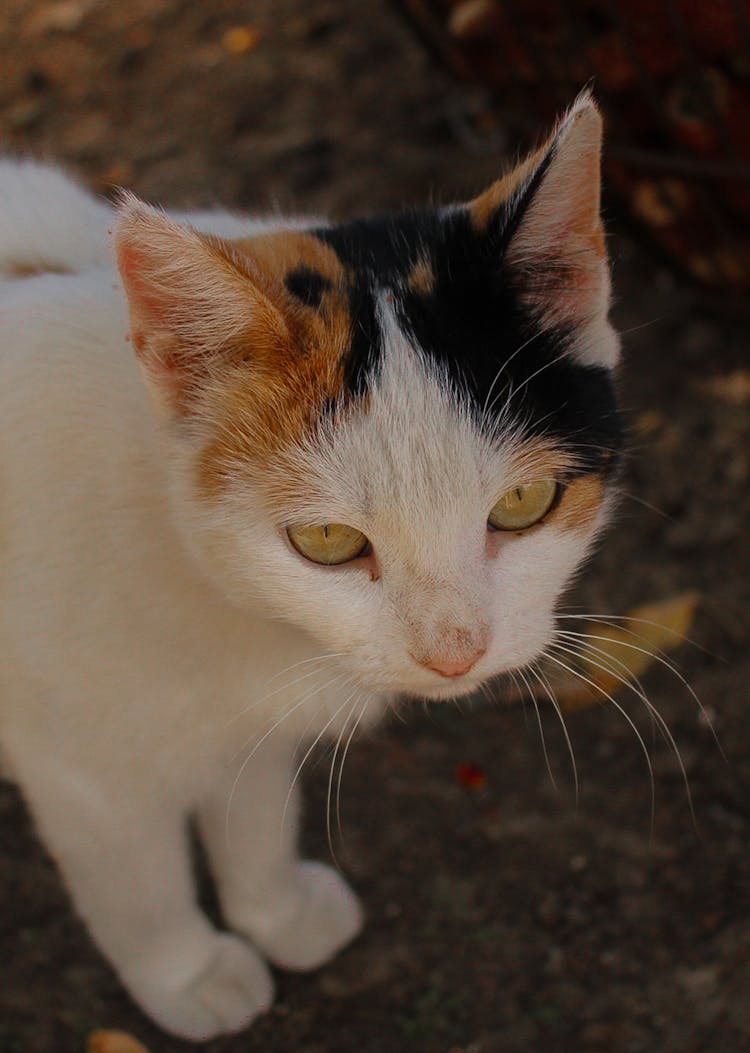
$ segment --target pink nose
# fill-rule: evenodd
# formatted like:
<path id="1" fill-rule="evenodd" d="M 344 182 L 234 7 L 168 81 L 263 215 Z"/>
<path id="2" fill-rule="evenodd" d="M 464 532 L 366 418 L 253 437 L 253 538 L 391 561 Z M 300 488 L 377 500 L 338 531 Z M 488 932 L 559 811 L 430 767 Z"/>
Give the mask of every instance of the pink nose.
<path id="1" fill-rule="evenodd" d="M 466 659 L 458 661 L 440 660 L 428 660 L 423 663 L 424 665 L 445 677 L 455 677 L 460 676 L 468 672 L 485 653 L 485 649 L 483 648 Z"/>

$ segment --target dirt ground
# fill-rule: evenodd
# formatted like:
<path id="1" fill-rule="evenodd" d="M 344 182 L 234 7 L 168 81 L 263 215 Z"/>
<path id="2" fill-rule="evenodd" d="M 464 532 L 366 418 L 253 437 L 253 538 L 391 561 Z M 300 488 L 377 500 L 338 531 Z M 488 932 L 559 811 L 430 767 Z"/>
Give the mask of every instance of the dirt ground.
<path id="1" fill-rule="evenodd" d="M 656 787 L 652 834 L 649 769 L 630 726 L 611 705 L 568 717 L 582 786 L 576 806 L 568 753 L 553 711 L 541 716 L 557 789 L 546 772 L 537 723 L 519 707 L 420 707 L 351 747 L 345 775 L 339 860 L 366 904 L 370 923 L 362 937 L 333 963 L 313 976 L 278 975 L 278 1003 L 249 1033 L 205 1045 L 216 1053 L 740 1053 L 750 1049 L 750 721 L 747 714 L 750 478 L 750 427 L 746 322 L 702 307 L 698 296 L 629 244 L 626 231 L 610 223 L 619 323 L 626 332 L 622 392 L 634 432 L 620 515 L 571 602 L 590 612 L 621 613 L 634 604 L 692 589 L 701 595 L 693 646 L 680 651 L 679 666 L 709 712 L 727 758 L 723 759 L 694 701 L 676 677 L 660 666 L 648 673 L 645 689 L 672 729 L 688 773 L 695 823 L 674 754 L 653 734 L 642 703 L 620 699 L 649 746 Z M 503 158 L 471 151 L 456 129 L 464 94 L 437 73 L 390 7 L 372 0 L 126 0 L 3 0 L 0 22 L 0 143 L 62 160 L 100 191 L 119 183 L 161 203 L 295 209 L 344 216 L 433 197 L 446 200 L 476 191 L 497 174 Z M 155 1053 L 177 1053 L 191 1048 L 156 1031 L 132 1005 L 72 912 L 53 865 L 36 842 L 17 792 L 2 782 L 0 805 L 0 1053 L 80 1053 L 94 1028 L 121 1028 L 137 1036 Z M 305 850 L 328 859 L 324 817 L 328 756 L 309 769 Z M 226 30 L 250 24 L 261 32 L 260 41 L 236 54 Z M 487 773 L 484 787 L 468 788 L 455 774 L 463 763 Z"/>

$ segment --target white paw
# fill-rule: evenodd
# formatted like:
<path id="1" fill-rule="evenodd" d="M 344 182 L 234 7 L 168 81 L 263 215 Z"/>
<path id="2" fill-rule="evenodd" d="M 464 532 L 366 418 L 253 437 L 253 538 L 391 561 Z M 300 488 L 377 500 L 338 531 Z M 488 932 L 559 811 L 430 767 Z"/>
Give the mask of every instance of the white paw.
<path id="1" fill-rule="evenodd" d="M 264 924 L 264 919 L 258 918 L 253 926 L 243 926 L 251 935 L 255 943 L 271 961 L 284 968 L 294 970 L 314 969 L 330 959 L 360 932 L 363 922 L 363 913 L 358 899 L 346 883 L 335 870 L 321 863 L 308 861 L 297 864 L 295 895 L 280 919 L 278 909 L 271 924 Z"/>
<path id="2" fill-rule="evenodd" d="M 223 1033 L 234 1033 L 247 1027 L 255 1017 L 269 1009 L 273 1000 L 273 984 L 269 970 L 259 955 L 241 939 L 228 934 L 216 934 L 214 951 L 207 963 L 194 977 L 175 990 L 168 974 L 157 984 L 151 982 L 147 989 L 133 990 L 133 994 L 144 1009 L 162 1028 L 180 1037 L 195 1041 L 203 1041 Z"/>

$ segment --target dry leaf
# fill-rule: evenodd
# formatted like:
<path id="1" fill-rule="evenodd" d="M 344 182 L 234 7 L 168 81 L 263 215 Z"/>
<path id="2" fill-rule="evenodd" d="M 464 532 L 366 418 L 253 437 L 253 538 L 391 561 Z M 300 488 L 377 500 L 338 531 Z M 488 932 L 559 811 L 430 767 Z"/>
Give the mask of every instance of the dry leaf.
<path id="1" fill-rule="evenodd" d="M 115 1030 L 98 1030 L 89 1035 L 87 1043 L 87 1053 L 150 1053 L 142 1043 L 126 1032 Z"/>
<path id="2" fill-rule="evenodd" d="M 651 436 L 661 430 L 666 421 L 664 414 L 657 410 L 648 410 L 641 413 L 635 418 L 633 427 L 636 434 L 641 438 L 646 438 Z"/>
<path id="3" fill-rule="evenodd" d="M 450 34 L 459 39 L 473 39 L 485 37 L 493 24 L 494 18 L 498 13 L 498 7 L 494 0 L 465 0 L 451 11 L 448 28 Z"/>
<path id="4" fill-rule="evenodd" d="M 705 391 L 721 400 L 736 406 L 741 406 L 750 402 L 750 371 L 738 369 L 730 373 L 716 376 L 702 386 Z"/>
<path id="5" fill-rule="evenodd" d="M 114 187 L 127 186 L 133 183 L 134 175 L 134 170 L 132 164 L 127 161 L 113 163 L 110 167 L 98 173 L 97 180 L 98 186 L 103 190 L 108 190 Z"/>
<path id="6" fill-rule="evenodd" d="M 59 32 L 68 33 L 78 29 L 89 9 L 92 5 L 91 0 L 57 0 L 57 2 L 37 5 L 27 23 L 26 30 L 32 34 L 41 34 L 51 32 Z"/>
<path id="7" fill-rule="evenodd" d="M 631 199 L 631 205 L 636 215 L 647 222 L 650 226 L 659 227 L 669 226 L 679 221 L 681 215 L 690 207 L 690 197 L 681 181 L 673 179 L 657 181 L 641 181 L 636 184 Z"/>
<path id="8" fill-rule="evenodd" d="M 672 650 L 683 642 L 692 622 L 697 602 L 696 594 L 688 593 L 667 600 L 636 607 L 617 626 L 591 621 L 576 622 L 576 632 L 586 632 L 591 650 L 588 658 L 562 654 L 559 658 L 575 672 L 568 672 L 552 662 L 545 663 L 544 671 L 552 693 L 565 711 L 573 711 L 605 700 L 623 687 L 622 680 L 634 682 L 659 658 L 661 652 Z"/>
<path id="9" fill-rule="evenodd" d="M 244 54 L 256 48 L 260 42 L 261 38 L 261 34 L 259 30 L 253 26 L 249 25 L 233 27 L 226 31 L 222 38 L 222 45 L 226 51 L 232 54 Z"/>

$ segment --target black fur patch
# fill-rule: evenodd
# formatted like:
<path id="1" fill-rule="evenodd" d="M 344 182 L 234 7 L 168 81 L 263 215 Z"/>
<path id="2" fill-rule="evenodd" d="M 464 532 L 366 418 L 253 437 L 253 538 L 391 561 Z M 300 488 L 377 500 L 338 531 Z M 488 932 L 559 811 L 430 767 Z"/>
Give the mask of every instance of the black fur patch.
<path id="1" fill-rule="evenodd" d="M 352 334 L 350 347 L 344 358 L 344 382 L 347 392 L 357 397 L 364 394 L 372 376 L 376 373 L 382 353 L 379 326 L 377 322 L 375 296 L 372 285 L 366 274 L 355 272 L 355 277 L 351 286 L 350 295 L 351 330 Z"/>
<path id="2" fill-rule="evenodd" d="M 514 211 L 501 210 L 484 232 L 477 230 L 467 209 L 410 211 L 394 216 L 365 219 L 314 232 L 332 247 L 354 278 L 351 296 L 353 342 L 345 363 L 346 386 L 352 394 L 361 395 L 376 374 L 382 353 L 375 304 L 379 291 L 390 290 L 400 325 L 427 357 L 432 359 L 457 390 L 469 398 L 481 420 L 484 411 L 489 426 L 509 406 L 531 435 L 549 436 L 576 450 L 586 471 L 612 469 L 617 459 L 611 455 L 622 445 L 622 427 L 610 370 L 579 365 L 567 353 L 573 334 L 565 329 L 542 332 L 517 293 L 516 278 L 505 261 L 507 246 L 532 195 L 528 187 Z M 408 288 L 408 276 L 419 259 L 427 260 L 435 278 L 429 293 Z"/>
<path id="3" fill-rule="evenodd" d="M 320 307 L 324 293 L 331 288 L 331 283 L 328 278 L 305 266 L 300 266 L 286 275 L 285 282 L 286 289 L 302 302 L 308 306 L 316 309 Z"/>

